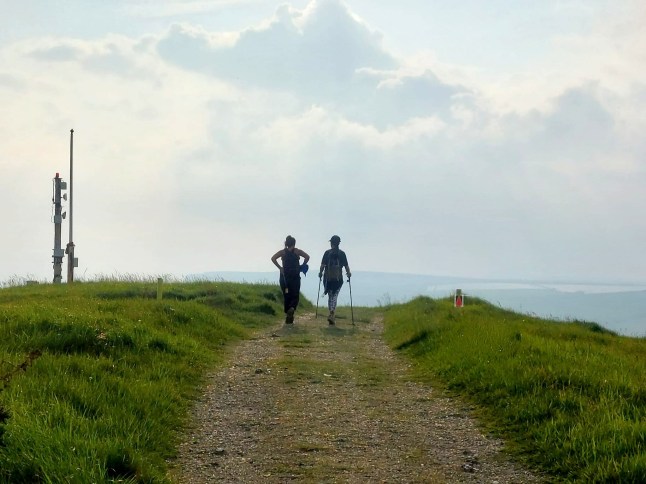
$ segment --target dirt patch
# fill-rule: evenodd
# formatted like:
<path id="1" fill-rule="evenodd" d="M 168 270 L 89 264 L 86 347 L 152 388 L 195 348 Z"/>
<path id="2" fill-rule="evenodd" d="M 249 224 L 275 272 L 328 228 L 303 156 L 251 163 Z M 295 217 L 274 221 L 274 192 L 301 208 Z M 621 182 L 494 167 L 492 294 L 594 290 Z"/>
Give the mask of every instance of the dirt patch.
<path id="1" fill-rule="evenodd" d="M 503 451 L 503 442 L 483 435 L 470 415 L 471 409 L 458 400 L 441 395 L 432 388 L 412 381 L 406 362 L 386 346 L 382 339 L 382 319 L 354 325 L 344 320 L 329 328 L 324 318 L 308 314 L 299 316 L 293 326 L 279 326 L 237 346 L 230 356 L 230 365 L 213 375 L 194 411 L 193 426 L 182 445 L 174 477 L 180 483 L 245 482 L 281 483 L 285 482 L 352 483 L 399 482 L 540 482 L 539 478 L 512 462 Z"/>

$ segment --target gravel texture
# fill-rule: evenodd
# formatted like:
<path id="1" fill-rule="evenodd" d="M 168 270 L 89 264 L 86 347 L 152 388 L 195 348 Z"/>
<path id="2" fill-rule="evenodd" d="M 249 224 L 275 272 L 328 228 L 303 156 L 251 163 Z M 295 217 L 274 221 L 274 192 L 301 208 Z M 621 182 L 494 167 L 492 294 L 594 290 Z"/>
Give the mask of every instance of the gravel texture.
<path id="1" fill-rule="evenodd" d="M 432 483 L 453 482 L 512 483 L 542 482 L 541 478 L 513 462 L 503 451 L 503 442 L 483 434 L 471 414 L 471 409 L 458 399 L 449 398 L 428 386 L 412 381 L 406 361 L 391 350 L 382 340 L 383 325 L 380 318 L 354 325 L 346 319 L 337 321 L 337 326 L 329 327 L 324 317 L 314 318 L 313 314 L 297 315 L 295 325 L 280 325 L 236 346 L 228 357 L 229 364 L 212 375 L 194 409 L 193 422 L 181 447 L 172 478 L 178 483 L 275 483 L 298 482 L 334 483 Z"/>

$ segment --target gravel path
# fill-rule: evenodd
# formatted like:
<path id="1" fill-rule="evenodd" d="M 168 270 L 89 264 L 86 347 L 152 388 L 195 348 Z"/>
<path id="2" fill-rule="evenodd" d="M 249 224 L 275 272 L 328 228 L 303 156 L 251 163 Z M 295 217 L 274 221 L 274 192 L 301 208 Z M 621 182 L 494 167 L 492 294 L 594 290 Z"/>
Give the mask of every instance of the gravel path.
<path id="1" fill-rule="evenodd" d="M 328 327 L 324 318 L 298 314 L 294 327 L 280 325 L 236 346 L 229 357 L 230 365 L 214 374 L 194 410 L 193 425 L 181 447 L 174 477 L 178 483 L 274 483 L 297 482 L 335 483 L 455 482 L 514 483 L 541 482 L 538 478 L 511 461 L 502 451 L 502 442 L 483 435 L 470 415 L 470 409 L 455 399 L 447 398 L 427 386 L 411 381 L 406 362 L 386 346 L 381 337 L 383 327 L 381 319 L 353 324 L 341 319 L 336 327 Z"/>

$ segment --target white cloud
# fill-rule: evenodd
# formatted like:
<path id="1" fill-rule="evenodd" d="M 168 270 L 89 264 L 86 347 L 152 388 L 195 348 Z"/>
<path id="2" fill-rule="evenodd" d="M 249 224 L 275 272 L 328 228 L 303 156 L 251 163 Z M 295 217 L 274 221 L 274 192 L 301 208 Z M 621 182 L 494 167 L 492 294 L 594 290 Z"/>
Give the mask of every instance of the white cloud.
<path id="1" fill-rule="evenodd" d="M 257 4 L 260 0 L 194 0 L 168 1 L 164 2 L 144 0 L 136 0 L 124 4 L 121 8 L 125 15 L 137 17 L 158 17 L 162 18 L 188 14 L 206 14 L 213 11 L 218 11 L 233 6 L 244 4 Z"/>
<path id="2" fill-rule="evenodd" d="M 278 14 L 270 24 L 262 28 L 251 28 L 240 32 L 234 45 L 227 49 L 217 45 L 210 33 L 176 25 L 159 44 L 159 51 L 165 59 L 180 66 L 249 85 L 289 90 L 302 88 L 332 90 L 338 89 L 338 85 L 350 81 L 358 68 L 369 66 L 387 68 L 394 65 L 393 59 L 381 49 L 379 36 L 369 31 L 366 27 L 352 19 L 345 6 L 334 0 L 313 2 L 314 7 L 304 16 L 288 9 L 279 9 Z"/>

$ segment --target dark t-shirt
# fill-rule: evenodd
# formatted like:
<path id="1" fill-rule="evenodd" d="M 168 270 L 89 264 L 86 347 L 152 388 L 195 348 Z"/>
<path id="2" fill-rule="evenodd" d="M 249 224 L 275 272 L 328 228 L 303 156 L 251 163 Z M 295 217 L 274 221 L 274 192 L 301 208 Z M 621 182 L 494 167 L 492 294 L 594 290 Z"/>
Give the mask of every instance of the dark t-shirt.
<path id="1" fill-rule="evenodd" d="M 329 258 L 332 253 L 338 251 L 339 266 L 344 267 L 348 265 L 346 254 L 340 249 L 328 249 L 324 254 L 322 260 L 322 265 L 327 267 Z M 341 288 L 343 284 L 343 280 L 342 276 L 338 281 L 331 281 L 327 280 L 327 274 L 324 277 L 324 282 L 325 288 L 327 292 L 335 291 Z"/>
<path id="2" fill-rule="evenodd" d="M 323 256 L 321 264 L 325 266 L 329 265 L 327 263 L 331 252 L 334 251 L 338 250 L 339 262 L 340 266 L 344 267 L 348 265 L 347 257 L 344 251 L 343 251 L 339 249 L 330 249 L 326 250 Z"/>
<path id="3" fill-rule="evenodd" d="M 285 249 L 283 254 L 281 257 L 283 264 L 283 271 L 286 277 L 299 277 L 300 269 L 300 259 L 299 255 L 295 253 L 295 250 L 291 250 Z"/>

